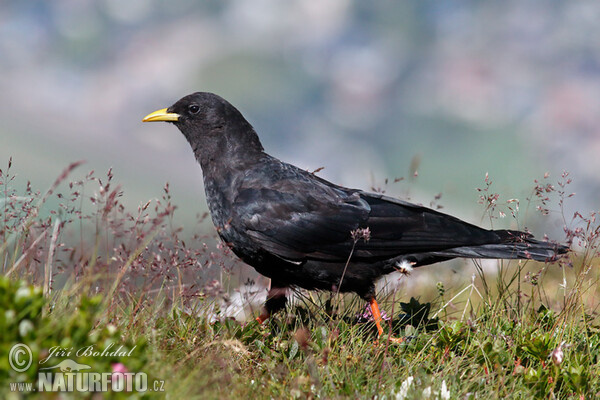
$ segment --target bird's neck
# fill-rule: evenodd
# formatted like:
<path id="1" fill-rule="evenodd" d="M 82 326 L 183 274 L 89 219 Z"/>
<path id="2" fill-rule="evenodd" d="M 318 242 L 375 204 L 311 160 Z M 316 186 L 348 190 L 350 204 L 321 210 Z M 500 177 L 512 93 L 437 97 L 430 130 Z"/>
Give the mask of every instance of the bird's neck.
<path id="1" fill-rule="evenodd" d="M 217 178 L 226 175 L 240 173 L 256 164 L 264 155 L 262 146 L 257 146 L 250 143 L 239 143 L 224 139 L 205 144 L 193 149 L 196 158 L 202 168 L 204 176 L 213 176 Z"/>
<path id="2" fill-rule="evenodd" d="M 253 157 L 250 159 L 239 159 L 228 157 L 224 157 L 212 161 L 201 157 L 199 161 L 202 167 L 206 199 L 212 220 L 220 235 L 225 234 L 233 216 L 233 211 L 232 207 L 238 194 L 239 188 L 243 181 L 248 171 L 256 167 L 256 163 L 260 162 L 257 158 Z"/>
<path id="3" fill-rule="evenodd" d="M 247 164 L 252 165 L 264 155 L 264 149 L 253 127 L 240 115 L 228 123 L 219 126 L 203 129 L 203 134 L 199 135 L 197 131 L 190 131 L 182 130 L 205 174 L 212 174 L 219 175 L 219 171 L 225 171 L 233 169 L 244 169 Z"/>
<path id="4" fill-rule="evenodd" d="M 192 145 L 195 156 L 202 168 L 206 197 L 213 221 L 216 227 L 227 225 L 227 221 L 231 216 L 231 212 L 228 208 L 234 201 L 239 186 L 249 170 L 254 169 L 266 155 L 254 131 L 252 136 L 247 131 L 240 141 L 240 136 L 236 137 L 228 134 L 230 132 L 223 132 L 201 143 L 192 140 L 191 143 L 200 143 L 196 148 Z"/>

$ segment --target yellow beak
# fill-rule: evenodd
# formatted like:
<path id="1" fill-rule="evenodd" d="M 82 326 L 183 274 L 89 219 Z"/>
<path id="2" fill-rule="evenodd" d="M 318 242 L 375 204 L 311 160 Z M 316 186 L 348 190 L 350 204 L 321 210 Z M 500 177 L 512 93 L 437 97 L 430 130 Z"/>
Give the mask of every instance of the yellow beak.
<path id="1" fill-rule="evenodd" d="M 179 118 L 179 114 L 175 113 L 171 113 L 167 112 L 167 107 L 162 109 L 158 110 L 149 114 L 143 118 L 142 122 L 164 121 L 177 122 Z"/>

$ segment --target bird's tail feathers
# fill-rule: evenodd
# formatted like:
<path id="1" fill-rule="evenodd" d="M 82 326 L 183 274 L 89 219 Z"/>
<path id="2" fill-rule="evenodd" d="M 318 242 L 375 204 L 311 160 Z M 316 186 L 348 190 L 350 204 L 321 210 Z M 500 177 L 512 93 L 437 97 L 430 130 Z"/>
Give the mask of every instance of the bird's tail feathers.
<path id="1" fill-rule="evenodd" d="M 493 243 L 474 246 L 468 246 L 451 249 L 450 251 L 456 254 L 460 257 L 475 258 L 510 259 L 531 259 L 536 261 L 545 262 L 555 261 L 559 256 L 568 252 L 569 248 L 558 243 L 536 240 L 531 234 L 519 231 L 509 230 L 498 230 L 493 232 L 499 237 L 499 243 Z"/>
<path id="2" fill-rule="evenodd" d="M 562 255 L 569 251 L 568 247 L 560 244 L 547 241 L 541 241 L 534 239 L 532 235 L 524 232 L 509 230 L 498 230 L 493 232 L 497 236 L 493 242 L 484 244 L 465 246 L 430 252 L 407 255 L 401 258 L 413 262 L 415 266 L 425 265 L 458 257 L 465 258 L 498 259 L 528 259 L 543 262 L 551 262 L 555 261 Z"/>

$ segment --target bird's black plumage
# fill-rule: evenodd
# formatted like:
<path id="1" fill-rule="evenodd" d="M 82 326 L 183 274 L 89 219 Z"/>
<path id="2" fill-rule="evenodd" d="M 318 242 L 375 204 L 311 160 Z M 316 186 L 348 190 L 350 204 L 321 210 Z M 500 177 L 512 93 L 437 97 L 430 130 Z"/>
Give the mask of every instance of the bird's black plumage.
<path id="1" fill-rule="evenodd" d="M 339 186 L 266 154 L 255 131 L 236 108 L 217 95 L 199 92 L 186 96 L 167 109 L 160 110 L 145 117 L 145 121 L 172 121 L 188 140 L 203 171 L 206 196 L 213 222 L 222 240 L 229 245 L 235 254 L 262 274 L 272 279 L 272 291 L 267 302 L 269 313 L 286 304 L 282 289 L 293 286 L 312 289 L 351 291 L 368 300 L 374 299 L 374 282 L 381 276 L 391 272 L 404 263 L 419 266 L 459 257 L 478 258 L 530 259 L 549 262 L 568 250 L 565 246 L 535 240 L 530 234 L 517 231 L 484 229 L 431 209 L 382 195 Z M 359 228 L 369 228 L 370 240 L 353 240 L 351 232 Z"/>

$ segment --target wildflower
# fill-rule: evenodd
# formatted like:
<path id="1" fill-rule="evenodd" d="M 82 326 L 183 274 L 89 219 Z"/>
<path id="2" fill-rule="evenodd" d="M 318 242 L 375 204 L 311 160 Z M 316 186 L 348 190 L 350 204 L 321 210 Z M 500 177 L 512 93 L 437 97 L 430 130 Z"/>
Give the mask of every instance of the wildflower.
<path id="1" fill-rule="evenodd" d="M 414 377 L 410 376 L 403 382 L 402 382 L 401 386 L 399 390 L 396 394 L 396 400 L 403 400 L 408 397 L 408 392 L 411 386 L 414 379 Z"/>
<path id="2" fill-rule="evenodd" d="M 123 385 L 124 375 L 125 373 L 129 372 L 125 365 L 121 363 L 112 363 L 111 366 L 112 368 L 111 381 L 114 385 L 118 386 Z"/>
<path id="3" fill-rule="evenodd" d="M 117 332 L 118 328 L 113 324 L 108 324 L 107 327 L 106 327 L 109 334 L 110 335 L 112 336 L 113 335 Z"/>
<path id="4" fill-rule="evenodd" d="M 423 398 L 428 399 L 430 398 L 432 393 L 432 389 L 431 386 L 429 386 L 423 390 L 422 395 Z"/>
<path id="5" fill-rule="evenodd" d="M 111 365 L 113 374 L 114 373 L 124 373 L 128 372 L 128 370 L 124 364 L 120 363 L 114 363 L 112 364 Z"/>
<path id="6" fill-rule="evenodd" d="M 358 228 L 354 230 L 351 231 L 351 235 L 353 239 L 354 242 L 358 242 L 358 240 L 362 239 L 366 242 L 369 242 L 371 233 L 369 227 L 365 227 L 367 228 Z"/>
<path id="7" fill-rule="evenodd" d="M 450 398 L 450 392 L 447 387 L 445 380 L 441 382 L 442 383 L 440 391 L 440 399 L 445 400 L 449 400 Z"/>
<path id="8" fill-rule="evenodd" d="M 564 358 L 564 353 L 562 348 L 565 343 L 563 340 L 551 353 L 550 356 L 552 361 L 554 365 L 559 366 L 562 362 Z"/>
<path id="9" fill-rule="evenodd" d="M 401 273 L 405 275 L 409 275 L 412 272 L 414 263 L 411 263 L 405 260 L 403 260 L 399 262 L 396 262 L 395 267 L 396 270 Z"/>
<path id="10" fill-rule="evenodd" d="M 369 304 L 368 303 L 365 307 L 365 311 L 357 316 L 360 319 L 370 321 L 374 321 L 371 308 Z M 384 310 L 380 312 L 382 320 L 388 321 L 390 318 Z"/>

